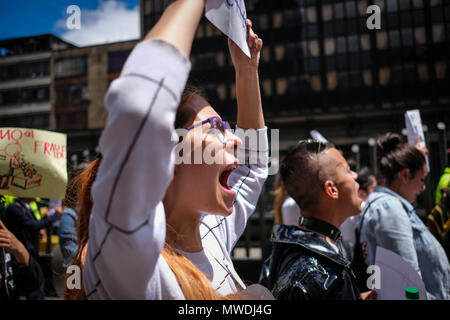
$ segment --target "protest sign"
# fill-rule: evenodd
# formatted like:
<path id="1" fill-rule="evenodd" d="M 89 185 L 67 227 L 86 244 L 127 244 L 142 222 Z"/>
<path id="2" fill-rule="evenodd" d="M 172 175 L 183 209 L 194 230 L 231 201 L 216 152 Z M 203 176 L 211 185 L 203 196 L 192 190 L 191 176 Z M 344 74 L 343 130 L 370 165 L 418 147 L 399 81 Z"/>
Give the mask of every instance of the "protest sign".
<path id="1" fill-rule="evenodd" d="M 208 20 L 222 32 L 235 42 L 248 57 L 251 58 L 250 51 L 247 43 L 246 10 L 244 0 L 207 0 L 205 8 L 205 15 Z"/>
<path id="2" fill-rule="evenodd" d="M 14 196 L 28 198 L 40 197 L 45 198 L 64 198 L 67 182 L 66 145 L 66 134 L 58 133 L 43 130 L 20 128 L 0 128 L 0 194 L 12 195 Z"/>
<path id="3" fill-rule="evenodd" d="M 416 110 L 408 110 L 405 114 L 405 118 L 407 133 L 408 143 L 414 146 L 418 138 L 420 139 L 419 145 L 422 147 L 426 147 L 426 143 L 423 129 L 419 110 L 415 109 Z M 430 171 L 428 156 L 426 156 L 426 160 L 428 171 Z"/>

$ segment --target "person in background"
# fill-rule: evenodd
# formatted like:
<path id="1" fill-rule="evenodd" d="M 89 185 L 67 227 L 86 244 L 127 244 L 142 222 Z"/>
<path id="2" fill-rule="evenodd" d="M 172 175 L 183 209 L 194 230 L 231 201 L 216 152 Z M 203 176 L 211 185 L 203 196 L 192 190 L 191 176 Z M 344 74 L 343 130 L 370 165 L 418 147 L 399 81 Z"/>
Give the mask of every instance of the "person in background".
<path id="1" fill-rule="evenodd" d="M 298 222 L 301 215 L 301 211 L 299 206 L 298 206 L 293 198 L 288 195 L 281 179 L 281 176 L 278 174 L 275 181 L 275 189 L 273 193 L 275 197 L 274 200 L 274 224 L 298 225 Z"/>
<path id="2" fill-rule="evenodd" d="M 443 173 L 440 178 L 436 189 L 435 202 L 436 206 L 439 203 L 442 197 L 442 189 L 446 188 L 450 188 L 450 167 L 446 167 L 448 168 L 445 168 Z M 450 153 L 450 149 L 448 149 L 447 152 Z"/>
<path id="3" fill-rule="evenodd" d="M 78 248 L 77 241 L 78 241 L 77 236 L 76 224 L 77 220 L 77 209 L 78 205 L 77 196 L 79 189 L 77 175 L 74 174 L 68 185 L 65 198 L 63 204 L 65 208 L 61 216 L 58 229 L 59 245 L 63 259 L 62 267 L 65 269 L 72 264 L 72 261 Z"/>
<path id="4" fill-rule="evenodd" d="M 442 245 L 447 255 L 447 257 L 450 261 L 450 188 L 441 188 L 442 196 L 438 204 L 436 204 L 428 215 L 426 220 L 427 226 L 430 231 L 434 236 Z"/>
<path id="5" fill-rule="evenodd" d="M 357 229 L 360 234 L 359 246 L 366 265 L 375 265 L 376 247 L 380 246 L 399 255 L 415 269 L 421 276 L 427 292 L 428 299 L 450 299 L 450 265 L 444 250 L 441 245 L 431 233 L 417 215 L 412 204 L 425 189 L 425 179 L 428 173 L 425 157 L 428 151 L 405 143 L 399 134 L 388 133 L 377 138 L 377 164 L 381 182 L 369 196 L 365 209 L 362 214 Z"/>
<path id="6" fill-rule="evenodd" d="M 372 290 L 361 294 L 357 286 L 357 282 L 350 267 L 350 262 L 344 257 L 340 241 L 339 226 L 350 216 L 358 214 L 361 210 L 361 200 L 358 196 L 358 186 L 355 173 L 351 171 L 347 162 L 337 150 L 329 145 L 313 140 L 305 140 L 300 142 L 288 152 L 280 166 L 280 173 L 287 192 L 303 210 L 298 226 L 275 225 L 272 234 L 273 247 L 271 257 L 264 263 L 259 282 L 269 288 L 277 299 L 298 300 L 346 300 L 373 299 L 377 296 Z"/>
<path id="7" fill-rule="evenodd" d="M 345 251 L 346 256 L 348 260 L 352 261 L 353 257 L 354 247 L 356 240 L 355 230 L 359 220 L 360 215 L 348 217 L 340 227 L 341 232 L 342 236 L 342 240 Z M 365 167 L 358 171 L 358 176 L 356 181 L 359 185 L 358 196 L 362 201 L 361 205 L 362 209 L 364 209 L 368 196 L 372 193 L 377 183 L 375 176 L 371 172 L 369 168 Z"/>
<path id="8" fill-rule="evenodd" d="M 38 289 L 44 281 L 44 277 L 38 262 L 31 256 L 25 247 L 6 227 L 0 219 L 0 300 L 19 300 L 20 296 L 25 295 Z"/>
<path id="9" fill-rule="evenodd" d="M 17 238 L 25 247 L 30 255 L 37 261 L 39 261 L 39 248 L 40 230 L 50 226 L 61 216 L 63 210 L 57 210 L 55 215 L 49 216 L 44 216 L 41 220 L 37 221 L 29 205 L 30 201 L 31 202 L 36 200 L 32 198 L 16 198 L 15 202 L 9 205 L 6 209 L 4 220 L 5 225 Z M 27 294 L 27 298 L 30 300 L 43 300 L 45 297 L 45 282 L 43 281 L 41 286 L 35 291 Z"/>

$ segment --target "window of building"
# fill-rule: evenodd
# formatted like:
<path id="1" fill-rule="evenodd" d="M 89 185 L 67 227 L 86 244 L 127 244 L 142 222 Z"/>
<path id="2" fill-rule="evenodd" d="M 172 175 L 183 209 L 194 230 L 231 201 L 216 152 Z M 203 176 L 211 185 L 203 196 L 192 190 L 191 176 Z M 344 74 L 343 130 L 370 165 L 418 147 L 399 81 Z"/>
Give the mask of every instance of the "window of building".
<path id="1" fill-rule="evenodd" d="M 336 89 L 337 87 L 337 76 L 336 72 L 329 72 L 331 73 L 327 73 L 327 89 L 331 91 Z"/>
<path id="2" fill-rule="evenodd" d="M 386 1 L 387 7 L 387 11 L 389 12 L 393 12 L 398 11 L 398 9 L 397 0 L 389 0 L 391 1 Z"/>
<path id="3" fill-rule="evenodd" d="M 87 70 L 87 59 L 85 56 L 83 57 L 65 58 L 57 60 L 55 63 L 55 76 L 58 78 L 81 75 L 86 74 Z"/>
<path id="4" fill-rule="evenodd" d="M 260 27 L 263 31 L 264 30 L 269 28 L 269 18 L 268 14 L 260 14 L 258 18 L 259 20 L 259 29 Z"/>
<path id="5" fill-rule="evenodd" d="M 438 80 L 442 80 L 443 79 L 446 77 L 447 69 L 447 65 L 445 62 L 441 61 L 440 62 L 436 62 L 435 67 L 436 77 Z"/>
<path id="6" fill-rule="evenodd" d="M 327 4 L 322 6 L 322 19 L 324 22 L 328 22 L 328 21 L 332 20 L 333 14 L 333 10 L 331 5 Z"/>
<path id="7" fill-rule="evenodd" d="M 123 66 L 131 51 L 129 50 L 123 50 L 121 51 L 114 51 L 108 52 L 108 72 L 116 72 L 121 70 Z"/>
<path id="8" fill-rule="evenodd" d="M 278 78 L 276 81 L 276 85 L 277 95 L 284 95 L 285 91 L 286 93 L 287 85 L 287 79 L 285 78 Z"/>
<path id="9" fill-rule="evenodd" d="M 379 69 L 379 84 L 383 86 L 387 85 L 389 83 L 390 79 L 390 69 L 386 67 L 383 67 Z"/>
<path id="10" fill-rule="evenodd" d="M 308 44 L 309 51 L 312 57 L 318 57 L 319 55 L 319 41 L 317 40 L 311 40 L 313 41 L 309 41 Z"/>
<path id="11" fill-rule="evenodd" d="M 386 49 L 387 47 L 387 33 L 385 32 L 377 32 L 376 34 L 376 38 L 377 48 L 380 49 Z"/>
<path id="12" fill-rule="evenodd" d="M 400 47 L 400 34 L 398 30 L 392 30 L 394 31 L 389 31 L 389 37 L 390 47 L 392 48 L 396 48 Z"/>
<path id="13" fill-rule="evenodd" d="M 405 12 L 401 12 L 400 17 L 400 25 L 403 27 L 411 27 L 412 25 L 412 16 L 410 11 L 403 11 Z"/>
<path id="14" fill-rule="evenodd" d="M 281 61 L 283 59 L 285 52 L 285 46 L 281 44 L 279 44 L 275 46 L 275 58 L 277 61 Z"/>
<path id="15" fill-rule="evenodd" d="M 279 12 L 277 12 L 273 14 L 273 21 L 272 19 L 273 27 L 276 28 L 280 28 L 282 24 L 282 14 Z"/>
<path id="16" fill-rule="evenodd" d="M 438 6 L 442 4 L 442 0 L 431 0 L 430 3 L 431 7 Z"/>
<path id="17" fill-rule="evenodd" d="M 152 1 L 148 0 L 145 0 L 144 5 L 144 14 L 150 14 L 152 11 Z"/>
<path id="18" fill-rule="evenodd" d="M 427 81 L 429 80 L 429 76 L 428 67 L 426 64 L 420 64 L 417 66 L 417 70 L 420 80 L 423 81 Z"/>
<path id="19" fill-rule="evenodd" d="M 86 103 L 90 100 L 89 99 L 88 88 L 86 83 L 79 83 L 77 84 L 71 84 L 62 86 L 58 86 L 55 88 L 56 92 L 56 106 L 74 105 Z"/>
<path id="20" fill-rule="evenodd" d="M 414 29 L 415 40 L 417 44 L 424 44 L 426 43 L 425 28 L 423 27 L 418 27 Z"/>
<path id="21" fill-rule="evenodd" d="M 345 1 L 346 16 L 349 17 L 355 17 L 357 15 L 356 2 L 354 1 L 347 1 L 346 3 Z"/>
<path id="22" fill-rule="evenodd" d="M 15 105 L 29 103 L 33 102 L 48 101 L 49 99 L 49 87 L 37 87 L 39 88 L 34 88 L 20 89 L 5 91 L 1 93 L 2 96 L 0 104 L 5 105 Z"/>
<path id="23" fill-rule="evenodd" d="M 400 11 L 401 10 L 409 10 L 410 8 L 410 0 L 398 0 L 399 2 Z"/>
<path id="24" fill-rule="evenodd" d="M 367 14 L 367 9 L 369 5 L 368 4 L 366 0 L 358 0 L 357 2 L 359 14 L 360 16 L 364 16 L 364 18 Z"/>
<path id="25" fill-rule="evenodd" d="M 413 17 L 414 25 L 424 25 L 425 21 L 424 10 L 422 9 L 418 10 L 415 10 L 413 13 Z"/>
<path id="26" fill-rule="evenodd" d="M 335 19 L 343 19 L 344 17 L 344 6 L 342 2 L 339 2 L 334 4 L 334 9 Z"/>
<path id="27" fill-rule="evenodd" d="M 348 37 L 348 40 L 349 52 L 355 52 L 359 51 L 359 40 L 357 35 L 352 35 Z"/>
<path id="28" fill-rule="evenodd" d="M 324 40 L 324 45 L 325 55 L 333 55 L 335 51 L 335 39 L 333 38 L 328 38 Z"/>
<path id="29" fill-rule="evenodd" d="M 307 15 L 307 19 L 308 23 L 316 23 L 317 21 L 317 17 L 316 8 L 314 7 L 308 7 L 306 10 Z"/>
<path id="30" fill-rule="evenodd" d="M 369 70 L 365 69 L 367 70 L 363 70 L 362 77 L 363 75 L 363 81 L 365 85 L 369 87 L 373 85 L 373 81 L 372 74 L 371 70 Z"/>
<path id="31" fill-rule="evenodd" d="M 336 39 L 337 47 L 337 53 L 345 53 L 347 51 L 346 44 L 346 38 L 344 37 L 339 37 Z"/>
<path id="32" fill-rule="evenodd" d="M 433 25 L 432 29 L 433 37 L 433 41 L 436 42 L 443 42 L 445 39 L 444 29 L 444 25 L 442 24 L 436 24 L 438 25 Z"/>
<path id="33" fill-rule="evenodd" d="M 371 47 L 370 42 L 370 38 L 368 34 L 362 34 L 360 37 L 361 46 L 362 50 L 370 50 Z"/>
<path id="34" fill-rule="evenodd" d="M 264 95 L 269 96 L 273 95 L 272 94 L 272 81 L 268 79 L 266 79 L 262 81 L 262 87 Z"/>
<path id="35" fill-rule="evenodd" d="M 353 88 L 357 89 L 362 87 L 362 79 L 360 71 L 351 71 L 349 75 L 350 87 Z"/>

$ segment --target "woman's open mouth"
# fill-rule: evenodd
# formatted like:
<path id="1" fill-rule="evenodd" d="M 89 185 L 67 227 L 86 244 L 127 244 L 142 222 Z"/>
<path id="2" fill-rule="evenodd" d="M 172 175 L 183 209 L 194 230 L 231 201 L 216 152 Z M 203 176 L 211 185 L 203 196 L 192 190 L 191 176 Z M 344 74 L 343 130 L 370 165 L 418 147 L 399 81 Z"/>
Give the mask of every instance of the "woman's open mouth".
<path id="1" fill-rule="evenodd" d="M 222 187 L 227 190 L 230 190 L 231 192 L 231 189 L 228 184 L 228 180 L 230 175 L 237 167 L 238 166 L 234 164 L 229 166 L 220 174 L 219 178 L 219 182 Z"/>

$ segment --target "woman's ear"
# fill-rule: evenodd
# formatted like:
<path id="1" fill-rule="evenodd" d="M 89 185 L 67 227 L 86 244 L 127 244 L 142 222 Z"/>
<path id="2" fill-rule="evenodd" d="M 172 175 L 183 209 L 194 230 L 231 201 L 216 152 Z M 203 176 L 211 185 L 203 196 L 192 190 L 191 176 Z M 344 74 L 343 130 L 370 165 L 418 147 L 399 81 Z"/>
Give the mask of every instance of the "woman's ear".
<path id="1" fill-rule="evenodd" d="M 363 200 L 367 199 L 368 195 L 368 194 L 365 190 L 359 189 L 358 192 L 358 197 Z"/>
<path id="2" fill-rule="evenodd" d="M 405 168 L 398 172 L 398 176 L 400 180 L 402 183 L 406 183 L 409 179 L 410 181 L 410 172 L 409 168 Z"/>
<path id="3" fill-rule="evenodd" d="M 337 200 L 339 197 L 339 193 L 338 189 L 335 184 L 332 180 L 326 180 L 323 185 L 325 194 L 333 199 Z"/>

